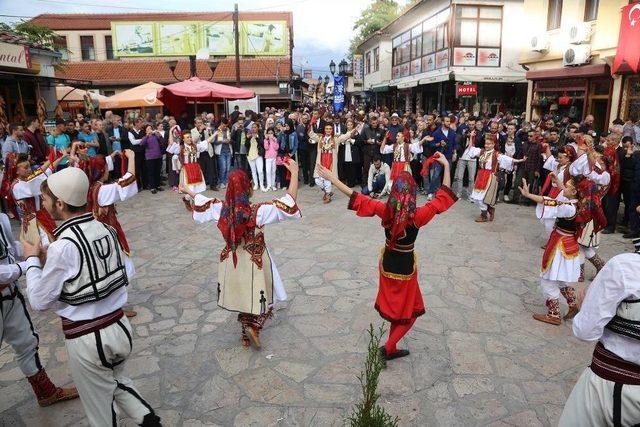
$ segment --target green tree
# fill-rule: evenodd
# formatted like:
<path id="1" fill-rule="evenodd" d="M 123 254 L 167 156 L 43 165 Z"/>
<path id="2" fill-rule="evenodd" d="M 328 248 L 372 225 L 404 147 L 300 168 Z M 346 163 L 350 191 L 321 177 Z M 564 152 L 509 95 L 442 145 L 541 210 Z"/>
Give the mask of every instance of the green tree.
<path id="1" fill-rule="evenodd" d="M 400 9 L 398 3 L 394 0 L 374 0 L 362 13 L 361 17 L 354 23 L 353 30 L 357 33 L 351 40 L 349 50 L 349 56 L 353 55 L 356 51 L 358 45 L 377 31 L 381 29 L 397 18 Z"/>
<path id="2" fill-rule="evenodd" d="M 0 23 L 0 30 L 5 30 L 12 31 L 27 38 L 28 41 L 36 45 L 39 45 L 51 49 L 55 49 L 55 41 L 58 36 L 54 31 L 46 27 L 33 24 L 28 21 L 21 21 L 21 22 L 10 24 L 4 23 Z"/>

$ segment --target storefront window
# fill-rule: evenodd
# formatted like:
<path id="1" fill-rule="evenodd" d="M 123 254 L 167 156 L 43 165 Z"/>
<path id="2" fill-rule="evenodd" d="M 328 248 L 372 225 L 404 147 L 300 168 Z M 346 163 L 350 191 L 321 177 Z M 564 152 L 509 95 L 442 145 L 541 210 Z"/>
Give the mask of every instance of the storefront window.
<path id="1" fill-rule="evenodd" d="M 433 30 L 434 29 L 430 29 L 423 32 L 423 38 L 422 42 L 423 50 L 423 55 L 426 55 L 434 52 L 435 50 L 435 34 Z"/>
<path id="2" fill-rule="evenodd" d="M 488 47 L 500 47 L 501 43 L 501 21 L 480 21 L 478 31 L 478 45 Z"/>
<path id="3" fill-rule="evenodd" d="M 447 25 L 440 25 L 436 30 L 436 49 L 439 50 L 446 48 L 448 46 Z"/>
<path id="4" fill-rule="evenodd" d="M 640 119 L 640 78 L 637 76 L 627 76 L 625 82 L 625 86 L 623 98 L 623 118 L 626 120 L 633 120 L 634 122 Z"/>
<path id="5" fill-rule="evenodd" d="M 502 17 L 502 7 L 482 7 L 460 6 L 456 8 L 455 47 L 500 47 L 501 43 Z"/>

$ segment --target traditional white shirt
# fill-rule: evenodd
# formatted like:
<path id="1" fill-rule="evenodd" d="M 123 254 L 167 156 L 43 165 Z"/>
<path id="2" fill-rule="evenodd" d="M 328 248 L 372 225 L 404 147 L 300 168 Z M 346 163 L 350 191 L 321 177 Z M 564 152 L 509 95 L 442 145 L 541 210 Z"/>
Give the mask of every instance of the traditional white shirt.
<path id="1" fill-rule="evenodd" d="M 384 145 L 382 149 L 382 154 L 389 154 L 394 153 L 394 161 L 408 162 L 412 159 L 405 159 L 405 153 L 404 146 L 406 143 L 401 144 L 396 144 Z M 421 142 L 419 142 L 409 144 L 409 153 L 414 154 L 418 154 L 423 152 L 423 148 Z M 397 151 L 397 156 L 395 156 L 394 147 Z"/>
<path id="2" fill-rule="evenodd" d="M 122 307 L 127 301 L 127 287 L 119 288 L 106 298 L 95 302 L 78 305 L 70 305 L 59 301 L 64 283 L 77 275 L 83 262 L 81 254 L 77 246 L 69 240 L 61 239 L 50 244 L 47 251 L 47 260 L 43 267 L 38 257 L 32 256 L 26 259 L 26 274 L 27 292 L 31 307 L 35 310 L 41 311 L 51 309 L 59 316 L 74 321 L 90 320 L 110 313 Z M 126 255 L 123 260 L 128 279 L 132 278 L 135 270 L 132 261 Z"/>
<path id="3" fill-rule="evenodd" d="M 302 217 L 299 208 L 292 213 L 285 212 L 283 209 L 278 208 L 276 204 L 269 203 L 261 205 L 258 209 L 256 216 L 256 226 L 260 227 L 268 224 L 280 222 L 290 219 L 298 219 Z M 212 201 L 206 210 L 202 212 L 193 211 L 193 218 L 196 222 L 203 223 L 211 221 L 217 222 L 219 220 L 223 202 L 218 200 L 205 197 L 201 194 L 197 194 L 194 200 L 195 206 L 202 206 Z M 290 208 L 295 206 L 296 202 L 289 193 L 277 200 Z"/>
<path id="4" fill-rule="evenodd" d="M 597 275 L 589 287 L 579 313 L 573 320 L 573 332 L 576 337 L 585 341 L 600 341 L 605 348 L 625 360 L 640 365 L 640 341 L 613 332 L 604 328 L 616 314 L 618 307 L 624 299 L 640 299 L 640 253 L 624 253 L 611 258 Z"/>
<path id="5" fill-rule="evenodd" d="M 513 170 L 513 158 L 502 154 L 497 154 L 498 167 L 507 171 Z M 485 151 L 484 154 L 486 157 L 486 161 L 480 163 L 480 168 L 483 169 L 492 170 L 493 166 L 493 154 L 494 150 L 489 151 Z M 478 158 L 483 150 L 478 147 L 468 147 L 469 153 L 469 159 Z"/>
<path id="6" fill-rule="evenodd" d="M 2 228 L 3 238 L 6 244 L 6 257 L 0 260 L 0 285 L 6 285 L 14 282 L 25 272 L 27 267 L 26 262 L 15 262 L 16 259 L 21 257 L 22 253 L 20 243 L 14 240 L 8 216 L 4 213 L 0 213 L 0 227 Z"/>
<path id="7" fill-rule="evenodd" d="M 586 153 L 578 157 L 575 161 L 571 163 L 569 170 L 570 176 L 577 176 L 582 175 L 590 179 L 599 185 L 608 185 L 610 181 L 610 176 L 608 172 L 604 171 L 601 173 L 591 170 L 589 163 L 588 155 Z M 602 170 L 605 169 L 598 163 L 595 164 Z"/>

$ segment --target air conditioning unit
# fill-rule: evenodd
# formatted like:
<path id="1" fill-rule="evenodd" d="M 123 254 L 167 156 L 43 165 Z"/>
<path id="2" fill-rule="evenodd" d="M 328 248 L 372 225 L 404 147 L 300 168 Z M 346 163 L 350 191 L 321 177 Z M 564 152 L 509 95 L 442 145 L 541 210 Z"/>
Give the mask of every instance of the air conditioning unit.
<path id="1" fill-rule="evenodd" d="M 530 45 L 531 51 L 540 52 L 547 52 L 549 49 L 550 41 L 549 37 L 545 34 L 538 34 L 540 35 L 533 36 L 530 41 Z"/>
<path id="2" fill-rule="evenodd" d="M 587 43 L 590 41 L 592 33 L 592 27 L 590 23 L 576 23 L 570 27 L 569 32 L 569 42 L 572 44 L 578 44 Z"/>
<path id="3" fill-rule="evenodd" d="M 591 58 L 591 45 L 573 45 L 565 50 L 563 56 L 563 66 L 577 66 L 585 64 L 589 62 Z"/>

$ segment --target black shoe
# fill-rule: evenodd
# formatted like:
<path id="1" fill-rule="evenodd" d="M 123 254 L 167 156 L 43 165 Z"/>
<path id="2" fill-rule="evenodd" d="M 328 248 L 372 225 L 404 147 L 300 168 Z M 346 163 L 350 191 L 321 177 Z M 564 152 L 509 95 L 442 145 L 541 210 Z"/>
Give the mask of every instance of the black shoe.
<path id="1" fill-rule="evenodd" d="M 613 234 L 615 231 L 613 229 L 609 228 L 606 228 L 602 230 L 602 234 Z"/>
<path id="2" fill-rule="evenodd" d="M 157 192 L 157 190 L 156 189 L 152 189 L 151 192 L 152 194 L 156 194 Z"/>
<path id="3" fill-rule="evenodd" d="M 629 232 L 631 233 L 624 234 L 622 237 L 626 239 L 640 238 L 640 232 Z"/>
<path id="4" fill-rule="evenodd" d="M 386 349 L 384 346 L 379 348 L 382 356 L 386 361 L 391 360 L 408 356 L 410 354 L 409 350 L 398 350 L 390 355 L 386 353 Z"/>
<path id="5" fill-rule="evenodd" d="M 164 188 L 163 187 L 159 187 L 155 190 L 160 191 L 164 191 Z"/>
<path id="6" fill-rule="evenodd" d="M 310 188 L 315 187 L 315 183 L 310 183 L 309 186 Z"/>

